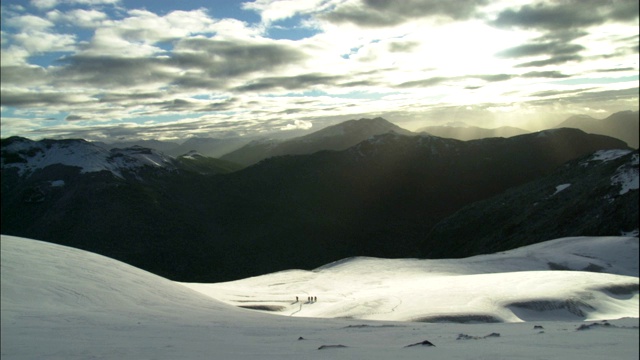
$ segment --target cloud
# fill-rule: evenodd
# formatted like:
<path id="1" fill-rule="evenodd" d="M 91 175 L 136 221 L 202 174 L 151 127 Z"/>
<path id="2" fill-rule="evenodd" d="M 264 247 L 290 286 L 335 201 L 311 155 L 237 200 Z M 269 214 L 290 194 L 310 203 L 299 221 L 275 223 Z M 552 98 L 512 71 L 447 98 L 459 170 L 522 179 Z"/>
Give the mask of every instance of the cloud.
<path id="1" fill-rule="evenodd" d="M 476 13 L 477 8 L 487 4 L 487 0 L 459 0 L 455 1 L 443 0 L 406 0 L 398 1 L 376 0 L 363 0 L 359 1 L 349 1 L 339 5 L 332 11 L 320 16 L 324 19 L 334 23 L 351 23 L 365 27 L 381 27 L 397 25 L 415 19 L 429 17 L 442 17 L 457 20 L 467 19 Z"/>
<path id="2" fill-rule="evenodd" d="M 12 37 L 15 42 L 26 50 L 31 54 L 36 54 L 48 52 L 63 51 L 70 51 L 75 49 L 76 40 L 74 35 L 62 34 L 57 34 L 34 30 L 13 35 Z"/>
<path id="3" fill-rule="evenodd" d="M 65 58 L 64 67 L 57 69 L 52 73 L 54 77 L 53 83 L 59 86 L 75 86 L 113 89 L 118 88 L 144 87 L 167 83 L 174 79 L 174 75 L 163 66 L 163 59 L 140 57 L 131 58 L 127 57 L 101 56 L 82 56 L 76 55 Z"/>
<path id="4" fill-rule="evenodd" d="M 410 52 L 420 45 L 420 43 L 416 41 L 393 41 L 388 44 L 388 51 L 393 53 L 404 52 Z"/>
<path id="5" fill-rule="evenodd" d="M 251 2 L 246 2 L 242 4 L 242 8 L 246 10 L 251 10 L 260 13 L 263 23 L 269 24 L 273 22 L 290 18 L 300 14 L 307 14 L 324 10 L 325 9 L 332 5 L 333 0 L 256 0 Z"/>
<path id="6" fill-rule="evenodd" d="M 3 89 L 0 99 L 0 104 L 4 106 L 26 107 L 31 106 L 53 106 L 83 103 L 92 100 L 84 94 L 58 92 L 60 91 L 51 91 L 47 92 L 43 91 L 33 91 L 29 92 L 23 91 L 18 91 Z"/>
<path id="7" fill-rule="evenodd" d="M 108 20 L 108 16 L 104 12 L 93 10 L 76 9 L 65 13 L 58 10 L 54 10 L 47 13 L 47 19 L 53 22 L 58 23 L 62 22 L 68 24 L 85 28 L 96 28 L 103 25 L 104 21 Z"/>
<path id="8" fill-rule="evenodd" d="M 52 27 L 55 25 L 50 21 L 37 16 L 31 15 L 20 15 L 22 16 L 11 17 L 4 21 L 6 25 L 11 27 L 18 28 L 22 30 L 30 30 L 34 31 L 47 29 Z"/>
<path id="9" fill-rule="evenodd" d="M 551 90 L 538 92 L 530 94 L 530 96 L 537 97 L 556 97 L 560 95 L 573 94 L 580 93 L 582 92 L 591 90 L 593 88 L 580 88 L 582 89 L 560 90 Z"/>
<path id="10" fill-rule="evenodd" d="M 566 41 L 581 35 L 579 33 L 569 32 L 562 32 L 554 34 L 558 36 L 549 35 L 540 37 L 533 42 L 521 45 L 504 50 L 495 55 L 502 58 L 520 58 L 525 57 L 548 56 L 546 59 L 530 61 L 516 65 L 516 67 L 541 67 L 560 64 L 572 61 L 580 61 L 584 58 L 578 54 L 586 49 L 585 46 Z"/>
<path id="11" fill-rule="evenodd" d="M 521 77 L 526 78 L 566 78 L 570 77 L 570 75 L 562 74 L 561 72 L 557 71 L 533 71 L 521 75 Z"/>
<path id="12" fill-rule="evenodd" d="M 578 1 L 563 0 L 554 2 L 523 6 L 517 10 L 508 9 L 500 13 L 492 24 L 501 27 L 518 27 L 528 29 L 536 29 L 553 31 L 588 27 L 612 21 L 624 22 L 633 20 L 638 18 L 638 0 L 588 0 Z"/>
<path id="13" fill-rule="evenodd" d="M 563 55 L 559 56 L 555 56 L 543 60 L 539 60 L 527 62 L 516 65 L 516 67 L 542 67 L 550 65 L 556 65 L 565 63 L 573 61 L 581 61 L 583 58 L 577 55 Z"/>
<path id="14" fill-rule="evenodd" d="M 401 83 L 402 84 L 397 85 L 397 87 L 402 88 L 425 87 L 429 87 L 437 85 L 449 79 L 450 78 L 444 77 L 433 77 L 431 78 L 430 78 L 419 80 L 410 81 Z"/>
<path id="15" fill-rule="evenodd" d="M 77 121 L 86 120 L 88 119 L 82 116 L 70 114 L 71 115 L 66 116 L 65 119 L 67 121 Z"/>
<path id="16" fill-rule="evenodd" d="M 292 125 L 291 123 L 284 126 L 279 129 L 287 131 L 290 130 L 295 130 L 299 129 L 306 130 L 311 129 L 313 125 L 310 121 L 300 120 L 295 120 Z"/>
<path id="17" fill-rule="evenodd" d="M 37 86 L 46 84 L 50 79 L 47 71 L 41 67 L 25 65 L 8 65 L 0 67 L 0 76 L 5 86 L 10 84 L 24 86 Z M 5 61 L 4 56 L 2 60 L 3 64 Z"/>
<path id="18" fill-rule="evenodd" d="M 235 88 L 234 90 L 239 92 L 256 91 L 268 90 L 277 88 L 289 90 L 311 89 L 315 86 L 320 85 L 334 84 L 338 80 L 342 79 L 344 77 L 337 75 L 328 75 L 316 73 L 293 76 L 273 77 L 263 78 Z"/>
<path id="19" fill-rule="evenodd" d="M 493 74 L 489 75 L 478 75 L 474 77 L 484 80 L 488 82 L 496 82 L 509 80 L 513 78 L 515 76 L 508 74 Z"/>
<path id="20" fill-rule="evenodd" d="M 227 78 L 259 71 L 269 71 L 281 66 L 292 65 L 305 59 L 307 55 L 300 49 L 285 43 L 274 41 L 259 42 L 255 41 L 230 41 L 205 38 L 189 38 L 177 43 L 171 56 L 171 63 L 183 69 L 195 69 L 202 70 L 206 76 Z"/>
<path id="21" fill-rule="evenodd" d="M 583 45 L 560 42 L 548 42 L 546 43 L 534 43 L 522 45 L 505 50 L 497 54 L 499 56 L 509 58 L 514 58 L 549 54 L 552 55 L 560 55 L 575 54 L 585 49 Z"/>
<path id="22" fill-rule="evenodd" d="M 580 91 L 573 95 L 560 98 L 564 104 L 571 104 L 577 107 L 588 106 L 592 107 L 597 106 L 601 108 L 605 108 L 614 106 L 615 111 L 621 111 L 633 108 L 629 103 L 635 103 L 637 107 L 638 100 L 639 88 L 634 86 L 633 88 L 609 90 Z M 554 98 L 531 101 L 532 106 L 545 106 L 549 104 L 557 105 L 558 99 Z M 539 96 L 539 93 L 535 93 Z"/>
<path id="23" fill-rule="evenodd" d="M 74 5 L 87 5 L 91 6 L 104 5 L 114 5 L 120 3 L 120 0 L 31 0 L 30 2 L 32 6 L 42 10 L 45 10 L 53 8 L 61 4 Z"/>
<path id="24" fill-rule="evenodd" d="M 559 0 L 528 2 L 495 1 L 405 0 L 257 0 L 240 5 L 261 15 L 262 23 L 214 18 L 205 10 L 154 12 L 143 9 L 127 9 L 130 3 L 111 0 L 35 0 L 20 7 L 3 4 L 2 59 L 1 64 L 3 118 L 36 119 L 10 122 L 22 131 L 27 127 L 47 136 L 70 134 L 74 137 L 99 137 L 103 136 L 146 137 L 181 136 L 193 133 L 272 131 L 306 126 L 305 120 L 317 127 L 328 122 L 358 117 L 388 116 L 391 121 L 420 121 L 423 112 L 437 108 L 529 103 L 532 97 L 547 102 L 531 105 L 560 112 L 573 98 L 584 99 L 587 92 L 611 99 L 606 91 L 629 85 L 620 81 L 595 81 L 614 75 L 629 79 L 637 69 L 638 33 L 632 19 L 637 15 L 620 13 L 635 8 L 632 3 L 612 1 L 610 6 L 596 0 Z M 299 40 L 269 39 L 269 27 L 314 26 L 314 35 Z M 637 95 L 621 92 L 609 104 L 638 106 L 627 100 L 637 99 Z M 575 73 L 589 80 L 588 84 L 571 78 Z M 552 102 L 554 97 L 561 98 L 562 106 Z M 581 85 L 594 88 L 574 90 Z M 559 19 L 570 20 L 564 26 Z M 254 13 L 245 19 L 255 20 Z"/>

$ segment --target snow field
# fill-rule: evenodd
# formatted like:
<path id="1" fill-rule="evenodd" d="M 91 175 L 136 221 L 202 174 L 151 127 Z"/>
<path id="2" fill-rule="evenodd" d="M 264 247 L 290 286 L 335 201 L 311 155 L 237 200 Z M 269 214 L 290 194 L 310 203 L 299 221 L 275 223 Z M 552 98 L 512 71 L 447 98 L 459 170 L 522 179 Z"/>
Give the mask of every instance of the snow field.
<path id="1" fill-rule="evenodd" d="M 638 359 L 638 315 L 637 238 L 582 238 L 560 239 L 505 253 L 455 260 L 435 260 L 354 258 L 328 265 L 314 271 L 291 270 L 233 282 L 216 284 L 186 284 L 177 283 L 102 256 L 54 244 L 2 235 L 1 240 L 1 354 L 3 359 L 395 359 L 433 358 L 438 359 L 560 358 L 565 359 Z M 243 309 L 238 305 L 278 305 L 295 309 L 295 289 L 304 303 L 308 296 L 318 296 L 318 302 L 302 305 L 303 312 L 289 316 L 276 316 L 259 311 Z M 581 267 L 596 262 L 619 274 L 548 270 L 548 260 L 560 264 L 562 259 L 569 259 L 564 265 Z M 477 323 L 373 321 L 369 318 L 406 319 L 437 315 L 442 320 L 461 320 L 461 313 Z M 515 322 L 487 323 L 472 314 L 480 314 Z M 426 340 L 436 345 L 405 347 Z M 188 287 L 204 287 L 208 295 L 194 291 Z M 571 313 L 576 307 L 584 312 L 584 317 Z M 605 317 L 608 321 L 598 320 L 580 321 Z"/>

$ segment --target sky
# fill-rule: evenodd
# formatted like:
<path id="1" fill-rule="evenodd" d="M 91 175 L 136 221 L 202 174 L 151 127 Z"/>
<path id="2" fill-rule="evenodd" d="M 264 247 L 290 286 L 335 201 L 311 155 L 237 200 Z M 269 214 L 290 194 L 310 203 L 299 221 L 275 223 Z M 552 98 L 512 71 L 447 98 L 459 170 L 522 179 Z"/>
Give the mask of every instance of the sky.
<path id="1" fill-rule="evenodd" d="M 571 115 L 586 114 L 601 119 L 616 111 L 638 110 L 639 68 L 638 0 L 564 0 L 542 1 L 502 0 L 266 0 L 244 1 L 210 0 L 4 0 L 1 6 L 1 137 L 22 136 L 33 139 L 69 137 L 105 141 L 145 139 L 181 141 L 193 136 L 212 137 L 267 135 L 295 130 L 313 131 L 349 119 L 380 116 L 410 130 L 429 125 L 457 123 L 485 127 L 514 126 L 533 131 L 556 125 Z"/>

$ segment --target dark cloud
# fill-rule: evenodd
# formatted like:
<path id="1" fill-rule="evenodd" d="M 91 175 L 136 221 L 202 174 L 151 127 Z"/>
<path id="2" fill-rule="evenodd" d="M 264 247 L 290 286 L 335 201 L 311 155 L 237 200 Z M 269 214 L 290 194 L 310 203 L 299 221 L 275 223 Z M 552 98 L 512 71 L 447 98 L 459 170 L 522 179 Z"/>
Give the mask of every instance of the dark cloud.
<path id="1" fill-rule="evenodd" d="M 580 35 L 573 32 L 561 32 L 554 36 L 543 36 L 535 40 L 531 43 L 525 44 L 504 50 L 495 55 L 505 58 L 516 58 L 538 56 L 549 56 L 545 59 L 532 61 L 516 65 L 516 67 L 541 67 L 560 64 L 572 61 L 581 61 L 582 57 L 578 54 L 587 48 L 579 44 L 570 43 L 566 41 Z"/>
<path id="2" fill-rule="evenodd" d="M 67 121 L 77 121 L 86 120 L 88 119 L 84 117 L 79 115 L 74 115 L 72 114 L 65 117 L 66 122 Z"/>
<path id="3" fill-rule="evenodd" d="M 278 88 L 292 90 L 306 89 L 315 85 L 324 85 L 333 84 L 343 78 L 342 76 L 313 73 L 287 77 L 271 77 L 263 78 L 235 88 L 234 90 L 239 92 L 258 91 Z"/>
<path id="4" fill-rule="evenodd" d="M 550 65 L 557 65 L 572 61 L 581 61 L 583 58 L 577 55 L 560 55 L 562 56 L 557 56 L 545 59 L 522 63 L 515 66 L 520 68 L 525 67 L 542 67 Z"/>
<path id="5" fill-rule="evenodd" d="M 58 70 L 54 73 L 56 85 L 67 85 L 80 83 L 86 85 L 109 88 L 116 87 L 129 87 L 154 83 L 159 82 L 169 82 L 174 76 L 165 70 L 164 60 L 155 58 L 135 58 L 111 56 L 97 56 L 76 55 L 66 58 L 63 63 L 64 67 Z"/>
<path id="6" fill-rule="evenodd" d="M 456 20 L 466 19 L 475 14 L 477 8 L 486 4 L 488 0 L 459 0 L 455 1 L 445 0 L 397 0 L 393 1 L 383 0 L 363 0 L 359 5 L 350 4 L 338 6 L 333 11 L 323 15 L 323 18 L 334 23 L 353 23 L 360 26 L 369 27 L 376 27 L 393 26 L 414 19 L 435 16 L 441 16 L 450 18 Z"/>
<path id="7" fill-rule="evenodd" d="M 356 80 L 358 81 L 353 81 L 342 83 L 337 84 L 338 86 L 343 87 L 349 87 L 370 86 L 374 86 L 379 85 L 379 82 L 368 80 Z"/>
<path id="8" fill-rule="evenodd" d="M 564 74 L 558 71 L 532 71 L 521 75 L 521 77 L 526 78 L 566 78 L 571 76 Z"/>
<path id="9" fill-rule="evenodd" d="M 598 72 L 605 73 L 615 72 L 632 71 L 636 70 L 637 72 L 637 69 L 630 67 L 626 67 L 622 68 L 618 68 L 602 69 L 598 70 Z"/>
<path id="10" fill-rule="evenodd" d="M 585 49 L 585 47 L 581 45 L 561 42 L 548 42 L 546 43 L 537 43 L 525 44 L 505 50 L 497 54 L 498 56 L 508 58 L 513 58 L 542 55 L 570 55 L 575 54 Z"/>
<path id="11" fill-rule="evenodd" d="M 402 41 L 400 42 L 393 42 L 389 43 L 388 50 L 393 53 L 402 52 L 410 52 L 415 48 L 420 45 L 420 43 L 412 41 Z"/>
<path id="12" fill-rule="evenodd" d="M 562 90 L 552 90 L 537 92 L 529 95 L 536 97 L 555 97 L 561 95 L 580 93 L 586 91 L 593 89 L 594 88 L 582 88 L 584 89 Z"/>
<path id="13" fill-rule="evenodd" d="M 221 78 L 213 78 L 204 75 L 194 74 L 187 73 L 179 76 L 171 82 L 171 85 L 182 88 L 193 89 L 219 90 L 227 88 L 227 79 Z"/>
<path id="14" fill-rule="evenodd" d="M 154 99 L 158 99 L 162 97 L 162 93 L 158 92 L 138 93 L 139 92 L 123 93 L 116 93 L 110 92 L 106 93 L 100 94 L 96 96 L 100 102 L 105 103 L 137 102 Z"/>
<path id="15" fill-rule="evenodd" d="M 547 32 L 533 42 L 505 50 L 496 55 L 507 58 L 516 58 L 534 56 L 548 56 L 544 59 L 531 61 L 519 64 L 515 67 L 540 67 L 563 64 L 569 62 L 585 60 L 579 54 L 586 47 L 571 42 L 588 34 L 587 29 L 592 26 L 615 21 L 621 22 L 632 21 L 638 18 L 638 0 L 561 0 L 555 2 L 526 5 L 516 10 L 510 9 L 504 11 L 492 22 L 495 26 L 506 28 L 513 28 L 534 29 Z M 621 52 L 628 51 L 624 48 Z"/>
<path id="16" fill-rule="evenodd" d="M 210 112 L 232 110 L 238 103 L 238 99 L 234 98 L 230 98 L 222 101 L 214 101 L 209 103 L 205 106 L 199 109 L 198 111 Z"/>
<path id="17" fill-rule="evenodd" d="M 270 43 L 260 44 L 244 42 L 232 42 L 201 38 L 194 38 L 180 41 L 169 56 L 157 57 L 134 57 L 74 55 L 66 58 L 60 62 L 61 66 L 51 73 L 52 84 L 59 86 L 67 86 L 77 84 L 88 85 L 98 88 L 111 89 L 150 85 L 173 86 L 189 88 L 224 89 L 230 79 L 258 71 L 273 70 L 278 67 L 295 63 L 307 58 L 301 49 L 278 43 Z M 28 70 L 32 72 L 27 78 L 36 78 L 40 75 L 37 70 Z M 184 107 L 186 104 L 165 104 L 171 108 Z M 19 77 L 10 74 L 17 82 Z M 101 101 L 109 101 L 107 96 Z M 123 101 L 115 96 L 115 100 Z M 3 69 L 3 83 L 5 82 Z"/>
<path id="18" fill-rule="evenodd" d="M 533 5 L 526 5 L 516 10 L 510 9 L 503 11 L 492 23 L 499 27 L 516 27 L 528 29 L 538 29 L 554 31 L 568 29 L 589 27 L 611 21 L 632 21 L 638 17 L 638 0 L 563 0 L 549 3 L 540 3 Z"/>
<path id="19" fill-rule="evenodd" d="M 618 90 L 590 91 L 582 91 L 572 96 L 565 96 L 559 99 L 554 98 L 542 99 L 530 102 L 529 104 L 541 106 L 552 104 L 556 104 L 560 100 L 567 104 L 584 104 L 587 106 L 592 106 L 597 103 L 599 107 L 606 107 L 608 103 L 624 100 L 635 99 L 637 104 L 639 89 L 639 87 Z"/>
<path id="20" fill-rule="evenodd" d="M 442 77 L 433 77 L 431 78 L 425 79 L 405 82 L 398 85 L 396 86 L 400 88 L 425 87 L 428 87 L 437 85 L 449 79 L 450 78 Z"/>
<path id="21" fill-rule="evenodd" d="M 59 92 L 18 92 L 10 90 L 2 90 L 0 98 L 0 104 L 4 106 L 25 107 L 54 106 L 64 104 L 75 104 L 85 102 L 77 99 L 74 94 Z"/>
<path id="22" fill-rule="evenodd" d="M 0 69 L 0 77 L 2 80 L 2 84 L 13 84 L 22 86 L 37 85 L 46 82 L 49 77 L 48 72 L 43 68 L 36 66 L 2 66 Z"/>
<path id="23" fill-rule="evenodd" d="M 150 105 L 159 106 L 162 110 L 173 111 L 182 111 L 193 110 L 199 106 L 196 102 L 186 100 L 182 99 L 175 99 L 171 100 L 158 103 L 154 103 Z"/>
<path id="24" fill-rule="evenodd" d="M 491 75 L 478 75 L 474 77 L 484 80 L 488 82 L 494 82 L 505 81 L 510 79 L 514 77 L 513 75 L 507 74 L 495 74 Z"/>
<path id="25" fill-rule="evenodd" d="M 170 63 L 181 69 L 191 69 L 202 70 L 210 77 L 233 77 L 258 71 L 271 70 L 279 66 L 295 63 L 304 60 L 308 56 L 300 49 L 292 46 L 279 43 L 269 43 L 263 44 L 243 42 L 233 42 L 202 38 L 194 38 L 181 41 L 175 48 Z"/>

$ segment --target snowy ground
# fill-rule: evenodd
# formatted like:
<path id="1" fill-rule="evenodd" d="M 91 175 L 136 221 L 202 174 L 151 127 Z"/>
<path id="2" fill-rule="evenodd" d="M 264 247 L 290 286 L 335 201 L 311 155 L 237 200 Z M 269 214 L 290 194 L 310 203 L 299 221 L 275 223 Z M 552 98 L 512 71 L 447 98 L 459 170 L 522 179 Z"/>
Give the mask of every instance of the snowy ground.
<path id="1" fill-rule="evenodd" d="M 1 355 L 3 359 L 415 359 L 638 359 L 638 286 L 638 237 L 577 238 L 560 239 L 498 254 L 455 260 L 391 260 L 367 258 L 346 259 L 312 271 L 291 270 L 232 282 L 215 284 L 184 284 L 173 282 L 106 257 L 58 245 L 7 236 L 1 236 Z M 436 345 L 405 347 L 426 340 Z M 307 296 L 315 296 L 319 300 L 307 303 Z M 267 311 L 248 310 L 240 306 Z"/>

